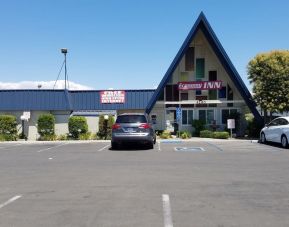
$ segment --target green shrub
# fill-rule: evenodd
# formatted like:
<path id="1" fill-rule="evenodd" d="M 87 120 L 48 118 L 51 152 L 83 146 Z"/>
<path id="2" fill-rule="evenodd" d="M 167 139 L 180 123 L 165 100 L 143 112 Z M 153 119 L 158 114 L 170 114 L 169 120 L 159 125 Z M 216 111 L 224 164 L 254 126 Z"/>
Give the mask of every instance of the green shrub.
<path id="1" fill-rule="evenodd" d="M 38 140 L 41 141 L 54 141 L 58 138 L 57 137 L 54 133 L 53 135 L 44 135 L 39 137 Z"/>
<path id="2" fill-rule="evenodd" d="M 183 139 L 188 139 L 192 137 L 191 133 L 188 131 L 181 131 L 179 134 L 180 138 Z"/>
<path id="3" fill-rule="evenodd" d="M 163 132 L 165 130 L 155 130 L 155 132 L 156 136 L 160 136 Z"/>
<path id="4" fill-rule="evenodd" d="M 213 132 L 208 130 L 203 130 L 201 131 L 200 132 L 200 137 L 205 138 L 213 138 Z"/>
<path id="5" fill-rule="evenodd" d="M 195 129 L 194 134 L 196 136 L 200 136 L 200 131 L 204 130 L 205 128 L 205 122 L 202 120 L 195 120 L 197 119 L 193 120 L 192 125 L 194 128 Z"/>
<path id="6" fill-rule="evenodd" d="M 79 139 L 82 140 L 90 140 L 91 138 L 91 132 L 86 132 L 88 133 L 83 133 L 79 135 Z"/>
<path id="7" fill-rule="evenodd" d="M 0 141 L 5 141 L 5 138 L 3 134 L 0 134 Z"/>
<path id="8" fill-rule="evenodd" d="M 167 139 L 172 138 L 171 134 L 172 133 L 166 130 L 165 129 L 162 133 L 161 135 L 160 133 L 160 138 L 163 139 Z"/>
<path id="9" fill-rule="evenodd" d="M 0 140 L 5 141 L 15 141 L 17 138 L 17 124 L 16 117 L 12 115 L 0 115 L 0 132 L 1 138 Z"/>
<path id="10" fill-rule="evenodd" d="M 253 115 L 253 114 L 249 113 L 251 114 L 247 114 L 245 115 L 245 119 L 247 123 L 247 125 L 246 134 L 250 137 L 255 138 L 259 138 L 260 132 L 263 126 L 263 124 L 257 122 Z"/>
<path id="11" fill-rule="evenodd" d="M 56 139 L 55 132 L 55 117 L 51 114 L 41 114 L 38 119 L 37 124 L 37 130 L 40 136 L 39 140 L 54 140 Z"/>
<path id="12" fill-rule="evenodd" d="M 107 122 L 107 124 L 104 118 L 104 115 L 100 115 L 99 118 L 99 130 L 97 134 L 97 139 L 106 139 L 110 140 L 111 138 L 112 129 L 112 125 L 113 125 L 115 121 L 113 116 L 109 115 Z"/>
<path id="13" fill-rule="evenodd" d="M 66 134 L 62 134 L 62 135 L 57 136 L 57 140 L 63 140 L 61 141 L 65 140 L 68 140 L 68 138 Z"/>
<path id="14" fill-rule="evenodd" d="M 73 116 L 69 118 L 68 126 L 69 130 L 69 135 L 74 139 L 79 139 L 80 135 L 88 132 L 88 125 L 85 117 L 81 116 Z"/>
<path id="15" fill-rule="evenodd" d="M 228 139 L 229 137 L 229 133 L 224 131 L 220 132 L 222 131 L 218 132 L 213 132 L 213 138 L 220 139 Z"/>

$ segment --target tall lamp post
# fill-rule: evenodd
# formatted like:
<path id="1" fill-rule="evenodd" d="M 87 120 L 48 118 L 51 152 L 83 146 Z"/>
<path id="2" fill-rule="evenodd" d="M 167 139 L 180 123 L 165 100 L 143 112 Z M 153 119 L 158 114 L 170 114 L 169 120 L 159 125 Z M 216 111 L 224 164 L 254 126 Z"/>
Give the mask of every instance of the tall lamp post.
<path id="1" fill-rule="evenodd" d="M 64 59 L 65 71 L 65 91 L 67 88 L 67 84 L 66 86 L 67 80 L 67 72 L 66 59 L 66 55 L 68 51 L 67 52 L 67 48 L 62 48 L 61 51 L 61 53 L 65 54 L 64 55 L 65 61 Z"/>

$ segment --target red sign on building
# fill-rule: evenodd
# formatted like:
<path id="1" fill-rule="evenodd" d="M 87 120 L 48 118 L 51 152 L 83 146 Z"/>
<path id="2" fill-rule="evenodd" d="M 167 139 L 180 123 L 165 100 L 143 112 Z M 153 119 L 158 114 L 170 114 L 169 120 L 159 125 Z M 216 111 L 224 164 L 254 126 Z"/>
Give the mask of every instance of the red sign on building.
<path id="1" fill-rule="evenodd" d="M 121 103 L 125 103 L 125 91 L 101 91 L 100 94 L 100 101 L 102 104 L 106 104 Z"/>
<path id="2" fill-rule="evenodd" d="M 179 82 L 178 85 L 178 90 L 212 90 L 221 89 L 222 87 L 222 81 L 218 81 L 220 80 L 216 81 L 202 81 L 184 82 Z"/>

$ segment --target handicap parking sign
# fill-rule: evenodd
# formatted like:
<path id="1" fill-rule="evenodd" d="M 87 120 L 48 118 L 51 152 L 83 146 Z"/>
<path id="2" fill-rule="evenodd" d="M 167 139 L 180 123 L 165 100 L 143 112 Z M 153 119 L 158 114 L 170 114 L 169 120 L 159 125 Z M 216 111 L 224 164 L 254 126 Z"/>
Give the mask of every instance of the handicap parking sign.
<path id="1" fill-rule="evenodd" d="M 181 121 L 182 116 L 182 112 L 181 108 L 176 108 L 176 119 L 177 121 Z"/>

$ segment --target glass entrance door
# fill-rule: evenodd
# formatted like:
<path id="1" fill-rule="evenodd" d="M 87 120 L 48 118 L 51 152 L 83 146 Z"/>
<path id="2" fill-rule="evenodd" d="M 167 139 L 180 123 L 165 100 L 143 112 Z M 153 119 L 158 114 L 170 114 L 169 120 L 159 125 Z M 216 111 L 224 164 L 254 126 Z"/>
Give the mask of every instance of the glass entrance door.
<path id="1" fill-rule="evenodd" d="M 176 110 L 174 109 L 167 109 L 166 112 L 166 130 L 173 132 L 175 131 L 176 119 Z"/>

